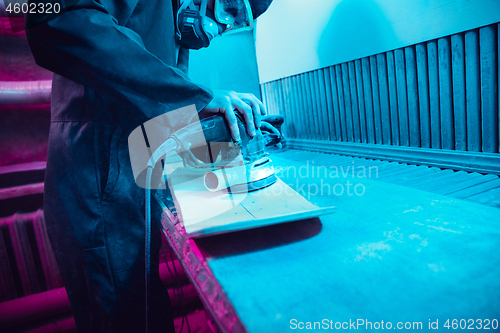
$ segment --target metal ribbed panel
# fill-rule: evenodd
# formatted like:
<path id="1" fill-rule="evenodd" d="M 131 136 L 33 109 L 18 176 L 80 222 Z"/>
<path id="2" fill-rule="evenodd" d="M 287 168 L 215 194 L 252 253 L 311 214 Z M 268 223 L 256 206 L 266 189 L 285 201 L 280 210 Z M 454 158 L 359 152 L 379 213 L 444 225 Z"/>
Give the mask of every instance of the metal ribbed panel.
<path id="1" fill-rule="evenodd" d="M 343 63 L 263 84 L 263 95 L 271 114 L 280 113 L 285 115 L 287 135 L 293 139 L 303 139 L 375 144 L 417 148 L 426 148 L 493 153 L 499 153 L 499 61 L 499 25 L 495 24 L 478 29 Z"/>

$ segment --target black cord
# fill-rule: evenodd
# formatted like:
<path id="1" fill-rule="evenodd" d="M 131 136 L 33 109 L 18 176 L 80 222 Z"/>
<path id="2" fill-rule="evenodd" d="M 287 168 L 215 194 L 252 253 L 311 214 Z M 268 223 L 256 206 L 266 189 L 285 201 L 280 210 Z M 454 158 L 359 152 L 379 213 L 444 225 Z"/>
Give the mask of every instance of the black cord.
<path id="1" fill-rule="evenodd" d="M 146 333 L 148 332 L 148 291 L 150 275 L 150 253 L 151 231 L 151 207 L 150 203 L 151 199 L 151 184 L 152 168 L 148 166 L 147 171 L 146 179 L 145 200 L 145 256 L 145 323 Z"/>

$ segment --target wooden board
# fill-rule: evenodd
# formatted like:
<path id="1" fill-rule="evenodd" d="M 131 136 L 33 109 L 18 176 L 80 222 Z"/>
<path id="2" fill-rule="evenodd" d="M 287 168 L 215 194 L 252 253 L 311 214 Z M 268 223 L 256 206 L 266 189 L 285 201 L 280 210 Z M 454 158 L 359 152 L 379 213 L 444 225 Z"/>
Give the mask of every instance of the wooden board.
<path id="1" fill-rule="evenodd" d="M 211 235 L 281 223 L 307 219 L 335 212 L 335 207 L 320 208 L 312 204 L 282 181 L 278 179 L 276 183 L 264 189 L 247 193 L 229 194 L 227 190 L 212 192 L 205 189 L 202 177 L 173 176 L 178 178 L 172 181 L 173 192 L 176 198 L 175 202 L 177 211 L 181 213 L 183 226 L 190 237 L 199 237 Z"/>

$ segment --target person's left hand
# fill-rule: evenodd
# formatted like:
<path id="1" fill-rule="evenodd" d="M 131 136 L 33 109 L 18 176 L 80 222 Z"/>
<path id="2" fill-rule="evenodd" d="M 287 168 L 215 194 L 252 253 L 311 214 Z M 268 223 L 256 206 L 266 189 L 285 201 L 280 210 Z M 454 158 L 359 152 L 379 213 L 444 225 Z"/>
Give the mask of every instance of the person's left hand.
<path id="1" fill-rule="evenodd" d="M 282 136 L 278 129 L 271 124 L 271 123 L 264 121 L 262 121 L 261 126 L 260 128 L 262 132 L 267 132 L 275 134 L 279 136 L 280 137 Z M 277 149 L 281 149 L 282 148 L 282 144 L 281 142 L 273 146 Z"/>

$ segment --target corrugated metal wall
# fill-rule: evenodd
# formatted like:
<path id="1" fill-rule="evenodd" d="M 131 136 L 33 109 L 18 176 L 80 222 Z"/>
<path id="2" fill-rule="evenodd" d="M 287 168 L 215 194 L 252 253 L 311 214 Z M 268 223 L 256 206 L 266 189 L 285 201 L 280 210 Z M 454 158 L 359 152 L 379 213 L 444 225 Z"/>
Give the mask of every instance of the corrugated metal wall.
<path id="1" fill-rule="evenodd" d="M 448 150 L 493 153 L 499 153 L 499 44 L 499 23 L 489 26 L 348 62 L 266 83 L 261 86 L 263 97 L 270 114 L 283 114 L 286 118 L 285 131 L 293 146 L 294 139 L 303 142 L 315 140 Z"/>

